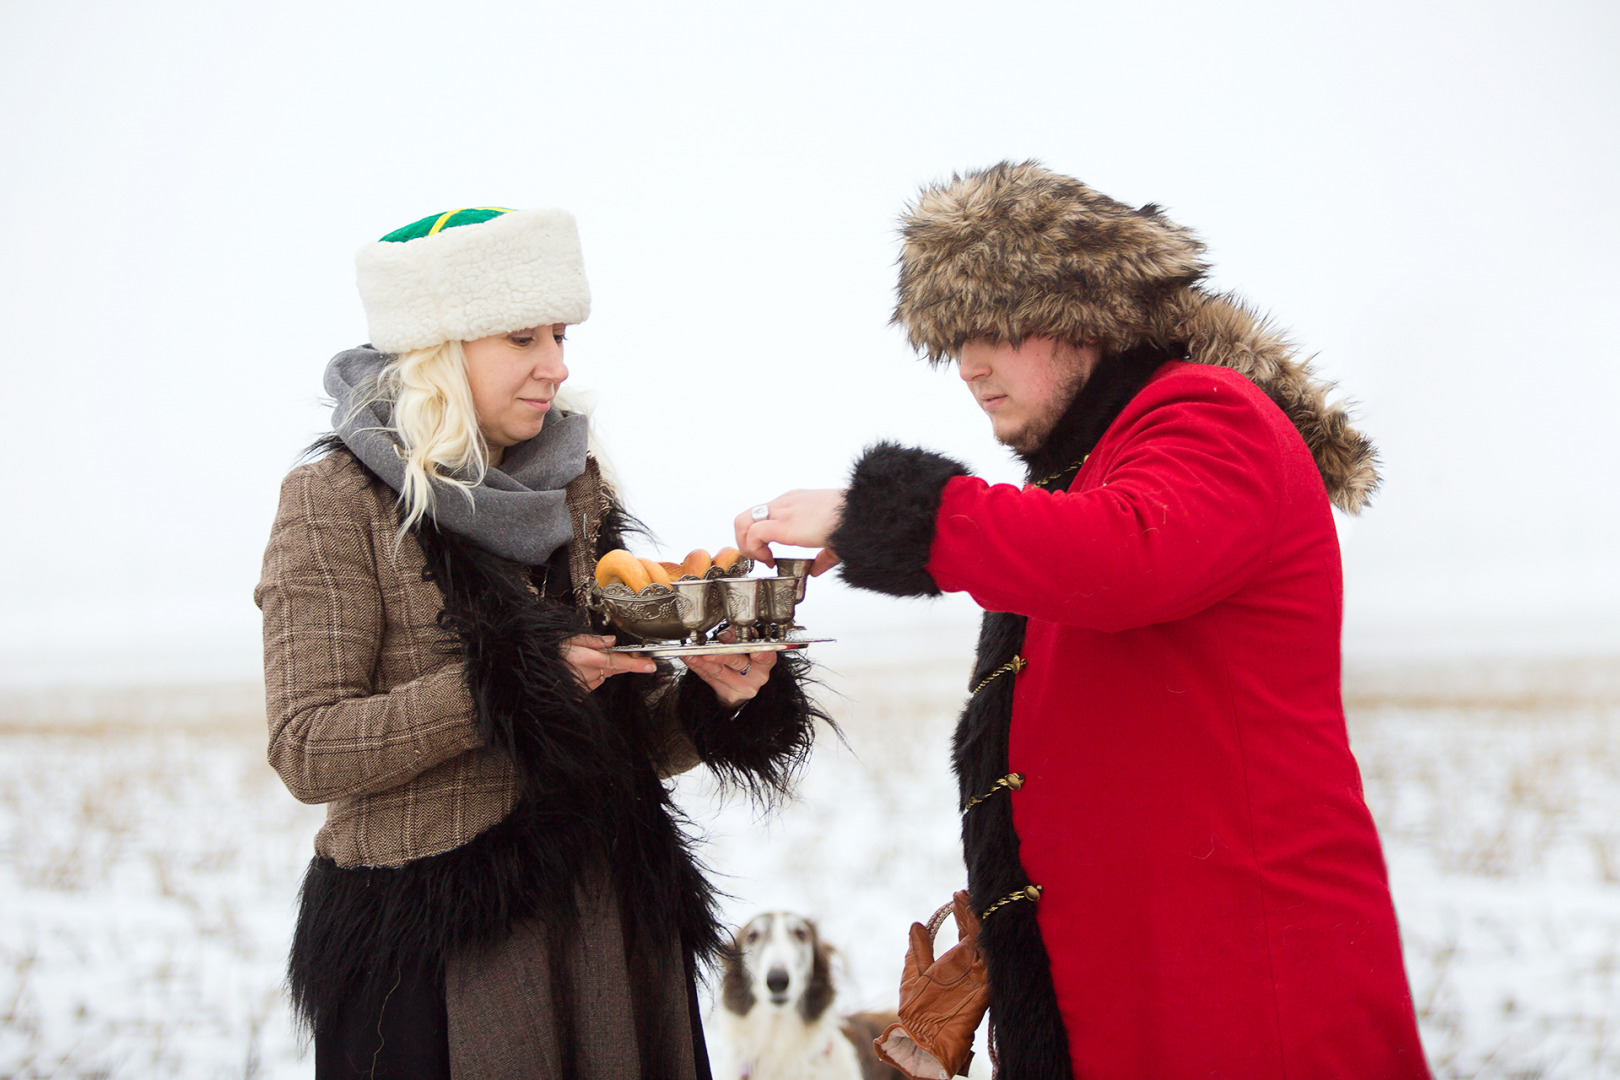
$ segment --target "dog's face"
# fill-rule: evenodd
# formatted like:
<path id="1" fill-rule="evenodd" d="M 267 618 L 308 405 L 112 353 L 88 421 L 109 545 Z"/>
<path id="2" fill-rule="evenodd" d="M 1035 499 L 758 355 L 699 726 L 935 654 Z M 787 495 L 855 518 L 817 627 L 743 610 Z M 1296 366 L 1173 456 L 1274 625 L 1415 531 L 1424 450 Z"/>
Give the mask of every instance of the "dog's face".
<path id="1" fill-rule="evenodd" d="M 726 1009 L 743 1016 L 758 1005 L 777 1010 L 796 1008 L 807 1021 L 817 1019 L 834 998 L 829 964 L 830 947 L 820 941 L 814 922 L 787 912 L 773 912 L 759 915 L 738 930 L 724 959 L 722 1002 Z"/>

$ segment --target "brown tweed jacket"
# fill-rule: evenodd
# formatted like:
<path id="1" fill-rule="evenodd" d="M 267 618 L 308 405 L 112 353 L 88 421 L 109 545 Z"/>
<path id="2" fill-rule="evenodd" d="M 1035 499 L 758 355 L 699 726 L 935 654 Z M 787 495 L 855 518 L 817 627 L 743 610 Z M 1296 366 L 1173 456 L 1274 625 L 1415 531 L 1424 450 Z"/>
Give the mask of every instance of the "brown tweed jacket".
<path id="1" fill-rule="evenodd" d="M 513 766 L 501 753 L 482 744 L 456 640 L 435 623 L 443 602 L 437 585 L 423 579 L 424 556 L 413 536 L 396 543 L 398 518 L 395 493 L 341 449 L 292 471 L 284 481 L 255 599 L 263 613 L 269 761 L 298 800 L 327 805 L 327 820 L 315 838 L 315 851 L 342 866 L 396 866 L 458 847 L 503 819 L 519 797 Z M 580 554 L 593 551 L 604 487 L 594 461 L 566 493 L 576 536 L 571 548 L 574 579 L 582 581 Z M 667 735 L 661 768 L 667 774 L 684 771 L 699 761 L 670 709 L 664 709 Z"/>

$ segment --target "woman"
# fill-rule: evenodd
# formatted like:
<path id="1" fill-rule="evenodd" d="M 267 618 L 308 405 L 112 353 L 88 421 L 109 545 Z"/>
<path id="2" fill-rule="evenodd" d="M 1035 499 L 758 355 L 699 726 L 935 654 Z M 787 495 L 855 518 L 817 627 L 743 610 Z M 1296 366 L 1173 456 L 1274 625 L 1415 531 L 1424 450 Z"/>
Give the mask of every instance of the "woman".
<path id="1" fill-rule="evenodd" d="M 661 778 L 702 763 L 756 791 L 780 791 L 809 750 L 816 711 L 801 689 L 802 661 L 769 653 L 689 659 L 681 678 L 645 659 L 607 651 L 614 641 L 591 625 L 583 603 L 597 557 L 622 543 L 628 520 L 587 447 L 588 418 L 559 409 L 565 328 L 586 318 L 590 303 L 574 222 L 564 211 L 482 209 L 430 216 L 361 250 L 357 277 L 374 345 L 339 354 L 326 369 L 325 387 L 337 400 L 334 433 L 316 445 L 326 453 L 287 476 L 255 598 L 264 613 L 270 760 L 296 798 L 329 807 L 306 878 L 289 969 L 295 1008 L 314 1033 L 318 1077 L 707 1077 L 693 972 L 719 945 L 713 894 L 695 861 Z"/>

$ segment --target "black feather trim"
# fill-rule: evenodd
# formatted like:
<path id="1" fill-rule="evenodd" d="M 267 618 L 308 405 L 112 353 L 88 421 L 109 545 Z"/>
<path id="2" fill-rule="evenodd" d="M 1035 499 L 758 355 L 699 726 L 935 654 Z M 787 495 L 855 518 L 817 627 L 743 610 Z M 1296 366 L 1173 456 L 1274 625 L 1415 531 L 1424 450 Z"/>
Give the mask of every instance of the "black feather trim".
<path id="1" fill-rule="evenodd" d="M 468 539 L 429 527 L 419 531 L 430 578 L 438 583 L 447 601 L 441 619 L 461 640 L 470 688 L 489 743 L 508 751 L 518 768 L 522 794 L 519 810 L 551 845 L 558 883 L 544 909 L 555 932 L 567 934 L 574 919 L 573 885 L 581 868 L 612 870 L 619 884 L 629 946 L 659 941 L 675 926 L 688 949 L 707 963 L 721 944 L 714 893 L 691 854 L 689 840 L 678 825 L 684 820 L 656 772 L 659 733 L 647 702 L 655 696 L 647 683 L 661 675 L 623 674 L 587 693 L 560 657 L 562 640 L 590 629 L 582 614 L 560 603 L 536 602 L 524 569 L 488 553 Z M 604 519 L 598 545 L 606 550 L 621 545 L 628 515 L 615 505 Z"/>
<path id="2" fill-rule="evenodd" d="M 518 919 L 542 921 L 558 956 L 578 922 L 577 887 L 593 878 L 615 881 L 628 953 L 655 955 L 674 933 L 687 953 L 707 961 L 721 944 L 715 895 L 693 856 L 678 812 L 656 772 L 654 724 L 639 681 L 653 676 L 623 675 L 588 695 L 560 658 L 560 642 L 586 628 L 574 609 L 536 598 L 523 569 L 485 552 L 468 540 L 427 527 L 416 532 L 427 559 L 427 573 L 446 597 L 440 622 L 459 637 L 481 732 L 489 745 L 505 750 L 519 769 L 520 799 L 508 818 L 460 848 L 395 868 L 341 868 L 318 858 L 308 872 L 290 972 L 298 1013 L 320 1032 L 349 994 L 371 1001 L 407 954 L 422 958 L 440 973 L 449 953 L 498 941 Z"/>
<path id="3" fill-rule="evenodd" d="M 1050 961 L 1035 916 L 1035 904 L 1015 903 L 1001 907 L 983 923 L 980 934 L 991 991 L 991 1015 L 1002 1070 L 1009 1076 L 1062 1078 L 1072 1076 L 1066 1028 L 1057 1003 L 1050 972 Z M 988 792 L 1006 772 L 1014 677 L 1004 674 L 993 679 L 968 700 L 953 738 L 953 756 L 961 804 Z M 1013 825 L 1010 800 L 1004 795 L 983 800 L 962 818 L 962 840 L 970 894 L 975 909 L 982 912 L 1000 899 L 1030 884 L 1019 858 L 1020 841 Z M 1027 619 L 1017 614 L 987 613 L 983 617 L 972 687 L 1012 659 L 1022 646 Z"/>
<path id="4" fill-rule="evenodd" d="M 572 897 L 559 897 L 559 884 L 572 882 L 577 873 L 562 865 L 556 850 L 527 814 L 517 811 L 459 848 L 398 867 L 338 867 L 331 859 L 314 858 L 305 875 L 288 976 L 298 1018 L 320 1033 L 349 998 L 376 1002 L 405 960 L 419 958 L 441 979 L 446 957 L 459 950 L 500 939 L 515 921 L 540 915 L 553 902 L 572 910 Z"/>
<path id="5" fill-rule="evenodd" d="M 968 475 L 968 470 L 953 459 L 924 450 L 882 441 L 868 448 L 855 465 L 845 498 L 842 520 L 828 542 L 842 558 L 841 579 L 854 586 L 898 596 L 939 596 L 941 591 L 926 570 L 944 485 L 951 477 Z"/>
<path id="6" fill-rule="evenodd" d="M 712 688 L 699 678 L 684 676 L 677 692 L 677 717 L 701 758 L 723 784 L 746 792 L 762 805 L 787 795 L 812 750 L 815 720 L 823 721 L 836 732 L 838 726 L 808 695 L 810 660 L 795 653 L 781 652 L 769 678 L 755 697 L 735 711 L 722 706 Z"/>
<path id="7" fill-rule="evenodd" d="M 315 440 L 301 451 L 296 459 L 296 463 L 302 463 L 319 459 L 334 451 L 347 449 L 341 437 L 334 432 L 328 432 Z"/>

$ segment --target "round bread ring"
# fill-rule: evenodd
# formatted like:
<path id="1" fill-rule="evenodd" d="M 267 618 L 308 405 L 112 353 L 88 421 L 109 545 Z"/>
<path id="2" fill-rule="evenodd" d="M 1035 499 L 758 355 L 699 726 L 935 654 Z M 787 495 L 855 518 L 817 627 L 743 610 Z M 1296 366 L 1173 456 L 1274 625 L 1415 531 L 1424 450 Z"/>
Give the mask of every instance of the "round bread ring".
<path id="1" fill-rule="evenodd" d="M 634 592 L 639 592 L 651 582 L 651 578 L 640 560 L 624 549 L 615 549 L 604 555 L 599 561 L 596 567 L 596 576 L 597 584 L 604 587 L 615 582 L 623 583 Z"/>
<path id="2" fill-rule="evenodd" d="M 670 573 L 657 561 L 645 558 L 641 558 L 640 562 L 649 577 L 651 583 L 667 586 L 671 584 L 672 580 Z"/>
<path id="3" fill-rule="evenodd" d="M 689 553 L 681 565 L 681 574 L 702 578 L 713 564 L 708 552 L 704 549 L 698 548 Z"/>
<path id="4" fill-rule="evenodd" d="M 733 547 L 725 547 L 714 555 L 712 562 L 723 569 L 729 571 L 740 555 L 739 550 Z"/>

